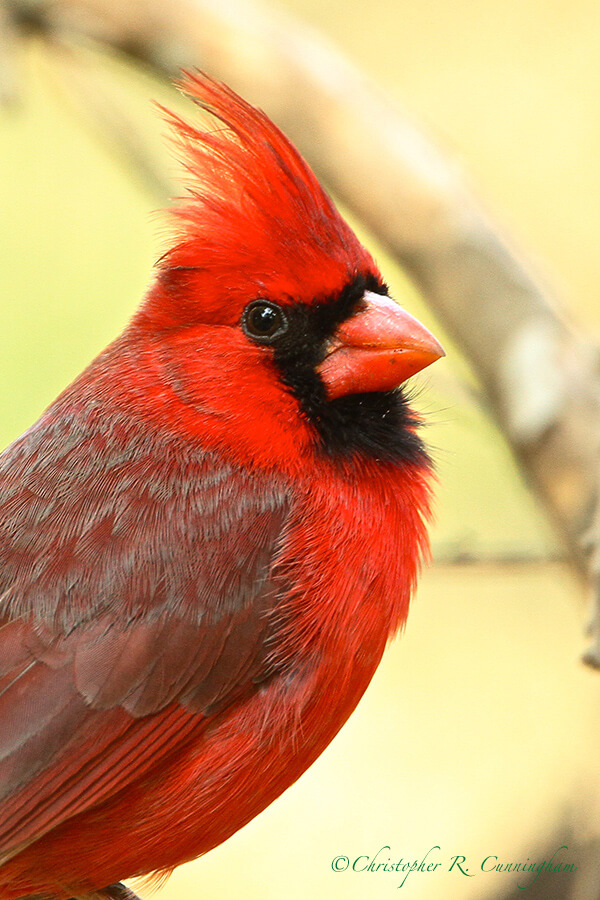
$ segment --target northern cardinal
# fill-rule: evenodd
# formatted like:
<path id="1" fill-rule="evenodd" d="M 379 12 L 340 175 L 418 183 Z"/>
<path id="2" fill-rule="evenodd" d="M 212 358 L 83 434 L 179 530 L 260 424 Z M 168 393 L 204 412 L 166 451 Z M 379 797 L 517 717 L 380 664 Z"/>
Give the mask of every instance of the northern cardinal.
<path id="1" fill-rule="evenodd" d="M 331 741 L 363 695 L 389 639 L 404 621 L 426 539 L 431 465 L 400 384 L 444 354 L 435 337 L 390 298 L 379 271 L 298 153 L 264 114 L 209 77 L 192 73 L 183 84 L 195 101 L 219 120 L 219 128 L 206 132 L 171 116 L 192 182 L 186 202 L 176 210 L 176 234 L 148 294 L 127 328 L 0 458 L 0 898 L 67 898 L 95 893 L 114 900 L 127 894 L 120 879 L 170 869 L 217 846 L 262 810 L 303 773 Z"/>

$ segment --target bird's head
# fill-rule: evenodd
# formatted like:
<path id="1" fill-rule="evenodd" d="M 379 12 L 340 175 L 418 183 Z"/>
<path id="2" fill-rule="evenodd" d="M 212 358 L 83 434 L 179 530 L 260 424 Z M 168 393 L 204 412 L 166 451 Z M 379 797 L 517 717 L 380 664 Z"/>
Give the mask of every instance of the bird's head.
<path id="1" fill-rule="evenodd" d="M 158 280 L 132 324 L 163 339 L 169 334 L 181 357 L 178 378 L 205 378 L 206 372 L 198 361 L 185 363 L 183 357 L 194 352 L 211 360 L 221 381 L 229 381 L 229 392 L 245 392 L 253 409 L 257 395 L 280 418 L 290 418 L 290 400 L 322 449 L 336 457 L 358 453 L 389 459 L 417 457 L 424 452 L 415 432 L 415 420 L 398 388 L 405 380 L 443 355 L 442 347 L 428 330 L 389 297 L 387 288 L 372 257 L 355 236 L 298 152 L 264 113 L 245 102 L 229 88 L 201 74 L 187 74 L 182 86 L 187 94 L 216 119 L 218 127 L 203 131 L 168 112 L 189 178 L 188 197 L 173 210 L 177 238 L 160 261 Z M 186 392 L 206 408 L 210 389 L 187 383 Z"/>

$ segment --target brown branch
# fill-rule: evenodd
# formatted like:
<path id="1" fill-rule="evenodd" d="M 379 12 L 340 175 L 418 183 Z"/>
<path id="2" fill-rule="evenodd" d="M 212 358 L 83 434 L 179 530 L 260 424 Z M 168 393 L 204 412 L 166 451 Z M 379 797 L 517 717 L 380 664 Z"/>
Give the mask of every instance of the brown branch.
<path id="1" fill-rule="evenodd" d="M 600 840 L 590 833 L 586 821 L 593 820 L 594 814 L 584 803 L 582 809 L 587 818 L 566 811 L 563 821 L 556 822 L 551 829 L 546 822 L 541 826 L 537 847 L 528 847 L 522 858 L 528 858 L 538 864 L 552 860 L 556 863 L 568 862 L 574 865 L 574 872 L 557 872 L 545 870 L 539 874 L 535 872 L 515 873 L 504 873 L 493 896 L 495 900 L 516 900 L 525 896 L 530 900 L 600 900 L 600 870 L 598 863 L 600 848 Z M 559 851 L 564 846 L 565 852 Z M 490 893 L 484 894 L 489 899 Z"/>
<path id="2" fill-rule="evenodd" d="M 73 52 L 71 47 L 61 44 L 56 48 L 60 51 L 55 57 L 58 64 L 52 73 L 59 77 L 61 90 L 82 121 L 90 126 L 96 137 L 118 156 L 119 160 L 150 194 L 162 204 L 168 203 L 173 194 L 173 185 L 153 156 L 133 117 L 122 106 L 121 95 L 118 89 L 109 90 L 107 80 L 92 64 L 89 56 Z"/>
<path id="3" fill-rule="evenodd" d="M 18 32 L 14 19 L 10 14 L 8 9 L 0 3 L 0 106 L 7 107 L 15 105 L 19 98 L 18 53 Z"/>
<path id="4" fill-rule="evenodd" d="M 462 347 L 486 389 L 489 403 L 521 466 L 561 532 L 576 566 L 587 577 L 597 601 L 600 591 L 600 366 L 598 348 L 578 335 L 557 312 L 555 301 L 482 212 L 457 168 L 443 156 L 333 48 L 312 31 L 250 0 L 129 0 L 3 0 L 16 21 L 69 41 L 91 40 L 117 48 L 164 75 L 175 75 L 181 67 L 203 67 L 267 110 L 304 153 L 325 183 L 360 217 L 412 275 L 433 308 Z M 600 666 L 600 616 L 596 615 L 595 641 L 586 659 Z"/>

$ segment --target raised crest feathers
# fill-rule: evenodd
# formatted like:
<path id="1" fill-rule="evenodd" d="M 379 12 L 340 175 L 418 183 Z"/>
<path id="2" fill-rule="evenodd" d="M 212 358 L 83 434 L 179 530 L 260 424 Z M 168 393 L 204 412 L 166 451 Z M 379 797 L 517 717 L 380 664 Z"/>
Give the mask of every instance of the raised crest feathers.
<path id="1" fill-rule="evenodd" d="M 360 272 L 377 270 L 372 259 L 343 219 L 301 155 L 265 113 L 246 102 L 228 87 L 202 73 L 186 73 L 179 87 L 217 121 L 217 127 L 203 129 L 164 109 L 187 173 L 187 197 L 172 211 L 176 224 L 176 241 L 160 262 L 162 269 L 202 269 L 221 279 L 224 290 L 232 291 L 242 276 L 246 299 L 251 281 L 263 295 L 296 296 L 300 293 L 305 301 L 340 289 Z"/>

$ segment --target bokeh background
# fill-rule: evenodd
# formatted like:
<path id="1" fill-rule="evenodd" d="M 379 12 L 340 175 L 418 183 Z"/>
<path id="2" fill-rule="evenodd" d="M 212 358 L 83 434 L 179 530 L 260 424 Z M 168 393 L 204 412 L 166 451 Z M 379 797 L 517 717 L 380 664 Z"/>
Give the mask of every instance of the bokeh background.
<path id="1" fill-rule="evenodd" d="M 266 812 L 208 857 L 179 869 L 157 895 L 162 900 L 181 898 L 391 898 L 402 880 L 397 874 L 333 872 L 334 856 L 371 856 L 387 845 L 379 860 L 418 860 L 435 845 L 432 858 L 443 863 L 435 873 L 411 875 L 400 890 L 407 898 L 486 898 L 518 891 L 515 874 L 479 871 L 480 860 L 492 854 L 502 863 L 542 860 L 563 843 L 570 848 L 559 857 L 577 866 L 574 875 L 545 874 L 545 896 L 590 896 L 582 882 L 584 845 L 595 842 L 600 822 L 600 676 L 578 663 L 583 646 L 584 595 L 542 513 L 518 474 L 501 437 L 474 396 L 468 366 L 451 344 L 448 359 L 418 381 L 415 402 L 428 419 L 427 435 L 439 472 L 437 522 L 432 532 L 434 564 L 424 572 L 405 634 L 393 644 L 356 714 L 314 767 Z M 564 300 L 564 315 L 589 334 L 600 332 L 597 247 L 600 223 L 600 4 L 591 0 L 454 0 L 353 0 L 278 0 L 278 5 L 321 30 L 422 125 L 427 134 L 464 168 L 484 204 Z M 116 157 L 65 87 L 69 65 L 33 39 L 19 59 L 19 103 L 0 112 L 0 446 L 15 438 L 128 320 L 152 276 L 152 264 L 165 247 L 165 225 L 152 190 Z M 106 61 L 106 80 L 161 155 L 164 126 L 149 100 L 182 106 L 166 86 L 116 60 Z M 396 297 L 439 332 L 435 321 L 401 271 L 360 231 L 378 257 Z M 465 856 L 471 878 L 448 868 L 455 855 Z M 466 554 L 479 560 L 468 564 L 456 561 Z"/>

